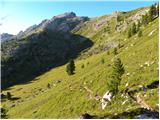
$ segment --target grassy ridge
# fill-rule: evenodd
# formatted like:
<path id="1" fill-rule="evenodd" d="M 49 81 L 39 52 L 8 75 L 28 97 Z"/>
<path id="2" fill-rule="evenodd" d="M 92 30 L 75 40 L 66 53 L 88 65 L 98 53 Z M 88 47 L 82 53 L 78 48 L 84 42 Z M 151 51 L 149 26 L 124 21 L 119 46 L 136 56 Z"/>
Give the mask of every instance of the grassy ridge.
<path id="1" fill-rule="evenodd" d="M 8 90 L 2 91 L 5 92 L 9 91 L 16 97 L 20 97 L 20 99 L 15 101 L 6 101 L 2 103 L 9 110 L 8 112 L 9 118 L 77 118 L 83 113 L 87 112 L 91 114 L 96 115 L 99 117 L 103 117 L 107 115 L 112 115 L 122 113 L 126 111 L 131 111 L 135 109 L 141 107 L 138 105 L 129 98 L 124 98 L 119 94 L 112 100 L 112 104 L 106 107 L 106 109 L 102 111 L 100 102 L 90 99 L 87 92 L 83 88 L 83 86 L 86 86 L 93 90 L 94 94 L 98 93 L 99 95 L 103 95 L 107 89 L 106 81 L 112 69 L 113 59 L 116 57 L 120 57 L 124 65 L 126 71 L 121 84 L 120 89 L 123 90 L 127 81 L 131 85 L 135 84 L 134 89 L 138 88 L 139 85 L 147 85 L 157 80 L 158 80 L 158 18 L 151 23 L 145 27 L 141 28 L 143 32 L 143 36 L 139 39 L 136 35 L 128 39 L 125 37 L 125 33 L 114 33 L 106 37 L 107 39 L 102 38 L 102 40 L 99 39 L 102 30 L 97 31 L 91 38 L 95 44 L 95 46 L 101 43 L 102 44 L 108 40 L 115 40 L 111 37 L 116 34 L 115 38 L 121 38 L 120 43 L 124 46 L 118 49 L 118 55 L 114 56 L 111 48 L 109 56 L 106 51 L 99 53 L 86 58 L 87 59 L 76 60 L 76 74 L 72 76 L 68 76 L 65 70 L 66 65 L 61 66 L 53 69 L 33 79 L 30 83 L 21 85 L 17 85 L 13 87 Z M 153 108 L 156 108 L 158 101 L 158 93 L 157 95 L 158 87 L 151 92 L 151 90 L 147 90 L 147 93 L 145 99 Z M 91 33 L 87 32 L 81 32 L 77 33 L 88 37 Z M 151 66 L 144 65 L 147 61 L 151 62 L 154 61 L 154 62 Z M 50 89 L 46 87 L 49 82 L 52 86 Z M 100 61 L 104 58 L 105 62 L 103 65 Z M 141 96 L 146 94 L 142 92 L 140 92 Z M 127 101 L 123 106 L 122 104 L 126 99 Z M 155 30 L 151 36 L 148 35 Z M 84 64 L 84 68 L 80 67 Z M 62 81 L 58 83 L 57 80 Z M 152 99 L 149 98 L 152 96 Z M 143 65 L 143 67 L 140 66 Z M 129 73 L 129 75 L 126 74 Z"/>

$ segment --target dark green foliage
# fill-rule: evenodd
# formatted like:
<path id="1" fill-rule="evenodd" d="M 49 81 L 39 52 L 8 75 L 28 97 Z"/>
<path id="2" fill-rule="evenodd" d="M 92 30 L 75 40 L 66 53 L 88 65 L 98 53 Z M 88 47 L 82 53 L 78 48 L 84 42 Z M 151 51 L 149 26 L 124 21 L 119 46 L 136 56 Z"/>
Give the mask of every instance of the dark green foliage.
<path id="1" fill-rule="evenodd" d="M 128 37 L 129 39 L 132 35 L 132 32 L 131 27 L 128 31 Z"/>
<path id="2" fill-rule="evenodd" d="M 123 20 L 121 16 L 118 15 L 117 18 L 117 22 L 119 22 Z"/>
<path id="3" fill-rule="evenodd" d="M 51 86 L 48 82 L 47 87 L 47 88 L 51 88 Z"/>
<path id="4" fill-rule="evenodd" d="M 122 48 L 124 46 L 119 43 L 118 46 L 118 48 Z"/>
<path id="5" fill-rule="evenodd" d="M 67 71 L 68 75 L 73 75 L 75 70 L 75 65 L 73 60 L 71 59 L 68 64 L 66 68 L 66 73 Z"/>
<path id="6" fill-rule="evenodd" d="M 156 4 L 154 5 L 152 5 L 149 10 L 149 12 L 142 16 L 142 23 L 143 25 L 147 25 L 149 22 L 153 21 L 155 17 L 158 13 L 157 13 L 159 10 L 159 8 L 156 8 Z"/>
<path id="7" fill-rule="evenodd" d="M 108 49 L 107 54 L 108 55 L 110 55 L 110 51 Z"/>
<path id="8" fill-rule="evenodd" d="M 7 99 L 10 100 L 11 100 L 12 96 L 10 92 L 7 92 Z"/>
<path id="9" fill-rule="evenodd" d="M 84 68 L 84 64 L 83 65 L 82 63 L 81 68 Z"/>
<path id="10" fill-rule="evenodd" d="M 141 24 L 140 20 L 138 20 L 137 27 L 140 28 Z"/>
<path id="11" fill-rule="evenodd" d="M 143 31 L 139 30 L 138 35 L 138 37 L 141 37 L 142 36 L 142 32 Z"/>
<path id="12" fill-rule="evenodd" d="M 137 30 L 136 32 L 136 25 L 137 24 L 133 23 L 132 28 L 132 35 L 136 34 Z"/>
<path id="13" fill-rule="evenodd" d="M 118 57 L 114 62 L 113 69 L 112 74 L 111 72 L 110 78 L 107 83 L 109 90 L 116 94 L 118 91 L 118 87 L 120 84 L 122 78 L 121 78 L 125 71 L 122 63 L 120 59 Z"/>
<path id="14" fill-rule="evenodd" d="M 149 14 L 146 14 L 142 16 L 142 23 L 143 25 L 147 25 L 149 23 L 149 19 L 150 19 L 148 15 Z"/>
<path id="15" fill-rule="evenodd" d="M 1 119 L 6 119 L 7 117 L 7 110 L 5 108 L 1 107 Z"/>
<path id="16" fill-rule="evenodd" d="M 106 63 L 105 62 L 104 58 L 102 58 L 100 62 L 102 64 Z"/>
<path id="17" fill-rule="evenodd" d="M 156 14 L 156 5 L 152 5 L 149 10 L 149 20 L 152 21 L 153 21 Z"/>
<path id="18" fill-rule="evenodd" d="M 140 29 L 141 24 L 139 20 L 136 27 L 136 28 L 137 33 Z"/>
<path id="19" fill-rule="evenodd" d="M 108 26 L 104 28 L 104 32 L 106 33 L 106 31 L 109 35 L 110 31 L 110 27 Z"/>
<path id="20" fill-rule="evenodd" d="M 2 43 L 2 68 L 1 66 L 2 74 L 2 89 L 18 84 L 25 83 L 31 80 L 35 77 L 55 67 L 66 64 L 70 58 L 76 58 L 79 53 L 80 52 L 85 49 L 91 47 L 92 43 L 89 39 L 82 36 L 66 32 L 64 33 L 62 32 L 45 30 L 45 31 L 39 33 L 33 34 L 23 39 L 17 39 L 9 41 L 6 41 Z M 14 55 L 12 49 L 16 49 L 14 48 L 20 49 Z M 86 39 L 82 43 L 81 39 Z"/>
<path id="21" fill-rule="evenodd" d="M 113 53 L 115 55 L 117 55 L 118 54 L 117 49 L 118 48 L 114 48 Z"/>

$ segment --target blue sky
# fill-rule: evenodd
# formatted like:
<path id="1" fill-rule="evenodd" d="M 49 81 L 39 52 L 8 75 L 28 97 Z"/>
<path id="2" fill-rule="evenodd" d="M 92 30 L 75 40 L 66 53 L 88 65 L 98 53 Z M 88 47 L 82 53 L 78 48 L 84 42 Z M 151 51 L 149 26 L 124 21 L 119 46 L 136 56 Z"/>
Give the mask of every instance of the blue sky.
<path id="1" fill-rule="evenodd" d="M 66 12 L 70 12 L 71 11 L 75 12 L 78 16 L 86 16 L 93 17 L 111 13 L 115 11 L 127 11 L 135 9 L 140 7 L 152 5 L 151 4 L 155 3 L 155 1 L 145 1 L 137 2 L 133 1 L 127 2 L 123 1 L 119 2 L 115 1 L 114 2 L 108 1 L 100 1 L 102 2 L 94 1 L 90 1 L 86 2 L 82 1 L 74 2 L 68 2 L 60 1 L 62 2 L 44 1 L 39 2 L 37 1 L 33 1 L 29 0 L 28 2 L 22 0 L 20 1 L 4 0 L 0 0 L 0 23 L 2 24 L 0 27 L 0 32 L 3 33 L 5 32 L 13 34 L 17 34 L 20 30 L 24 30 L 30 26 L 34 24 L 38 24 L 39 23 L 44 19 L 49 19 L 56 15 Z"/>

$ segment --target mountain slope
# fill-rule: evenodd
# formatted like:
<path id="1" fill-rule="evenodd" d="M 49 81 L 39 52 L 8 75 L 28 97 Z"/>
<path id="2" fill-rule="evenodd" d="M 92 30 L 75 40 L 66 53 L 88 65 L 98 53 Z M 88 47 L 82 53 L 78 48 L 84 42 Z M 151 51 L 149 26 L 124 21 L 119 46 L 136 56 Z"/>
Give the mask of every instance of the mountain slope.
<path id="1" fill-rule="evenodd" d="M 7 40 L 11 40 L 13 37 L 14 39 L 14 35 L 6 33 L 4 33 L 0 35 L 1 37 L 1 42 L 3 42 Z"/>
<path id="2" fill-rule="evenodd" d="M 4 104 L 8 110 L 8 114 L 10 118 L 79 118 L 79 116 L 85 113 L 89 113 L 97 118 L 135 118 L 136 115 L 142 114 L 141 110 L 142 106 L 132 99 L 130 96 L 126 95 L 125 96 L 121 93 L 125 88 L 126 84 L 129 84 L 130 88 L 130 91 L 135 91 L 135 96 L 139 95 L 145 102 L 145 103 L 156 111 L 158 111 L 158 86 L 152 87 L 148 87 L 145 91 L 139 88 L 146 86 L 150 86 L 158 80 L 158 36 L 159 32 L 158 23 L 158 18 L 151 22 L 145 26 L 140 26 L 143 34 L 141 38 L 136 34 L 129 38 L 127 38 L 126 32 L 130 26 L 125 29 L 121 31 L 117 31 L 116 27 L 117 23 L 116 22 L 117 18 L 114 17 L 108 18 L 108 15 L 88 21 L 81 25 L 80 25 L 72 31 L 75 35 L 79 35 L 84 36 L 90 40 L 94 43 L 91 48 L 86 50 L 87 46 L 81 54 L 75 61 L 76 67 L 76 73 L 72 76 L 68 76 L 65 71 L 66 65 L 59 66 L 32 79 L 30 83 L 12 86 L 9 90 L 4 90 L 3 93 L 10 92 L 15 97 L 20 99 L 13 101 L 7 100 L 3 102 L 3 106 Z M 98 95 L 102 96 L 107 90 L 107 81 L 112 70 L 113 60 L 116 58 L 121 58 L 125 68 L 125 73 L 121 82 L 120 89 L 121 92 L 116 95 L 112 100 L 111 104 L 107 105 L 107 106 L 103 111 L 101 108 L 101 102 L 93 99 L 83 87 L 87 87 L 92 90 L 94 95 L 98 94 Z M 127 13 L 122 13 L 123 17 L 127 16 L 126 20 L 130 17 L 135 15 L 142 9 L 140 9 Z M 116 55 L 113 54 L 114 47 L 118 48 L 118 54 Z M 105 28 L 107 29 L 107 26 L 109 26 L 109 34 Z M 106 22 L 106 18 L 109 19 L 109 23 Z M 48 84 L 50 84 L 51 88 L 47 88 Z M 121 47 L 116 47 L 120 44 L 120 42 Z M 98 25 L 92 26 L 97 23 Z M 121 13 L 115 13 L 116 15 Z M 104 60 L 104 63 L 101 61 Z M 123 27 L 125 26 L 125 22 Z M 98 28 L 94 27 L 98 26 Z"/>

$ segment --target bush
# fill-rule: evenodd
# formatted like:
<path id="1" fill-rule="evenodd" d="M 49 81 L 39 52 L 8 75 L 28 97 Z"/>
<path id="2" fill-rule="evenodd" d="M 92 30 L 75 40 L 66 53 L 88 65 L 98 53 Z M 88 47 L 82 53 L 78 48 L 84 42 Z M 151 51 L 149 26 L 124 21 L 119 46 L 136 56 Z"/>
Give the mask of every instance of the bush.
<path id="1" fill-rule="evenodd" d="M 75 70 L 75 65 L 73 60 L 70 60 L 69 63 L 66 68 L 66 73 L 67 71 L 68 75 L 73 75 Z"/>

